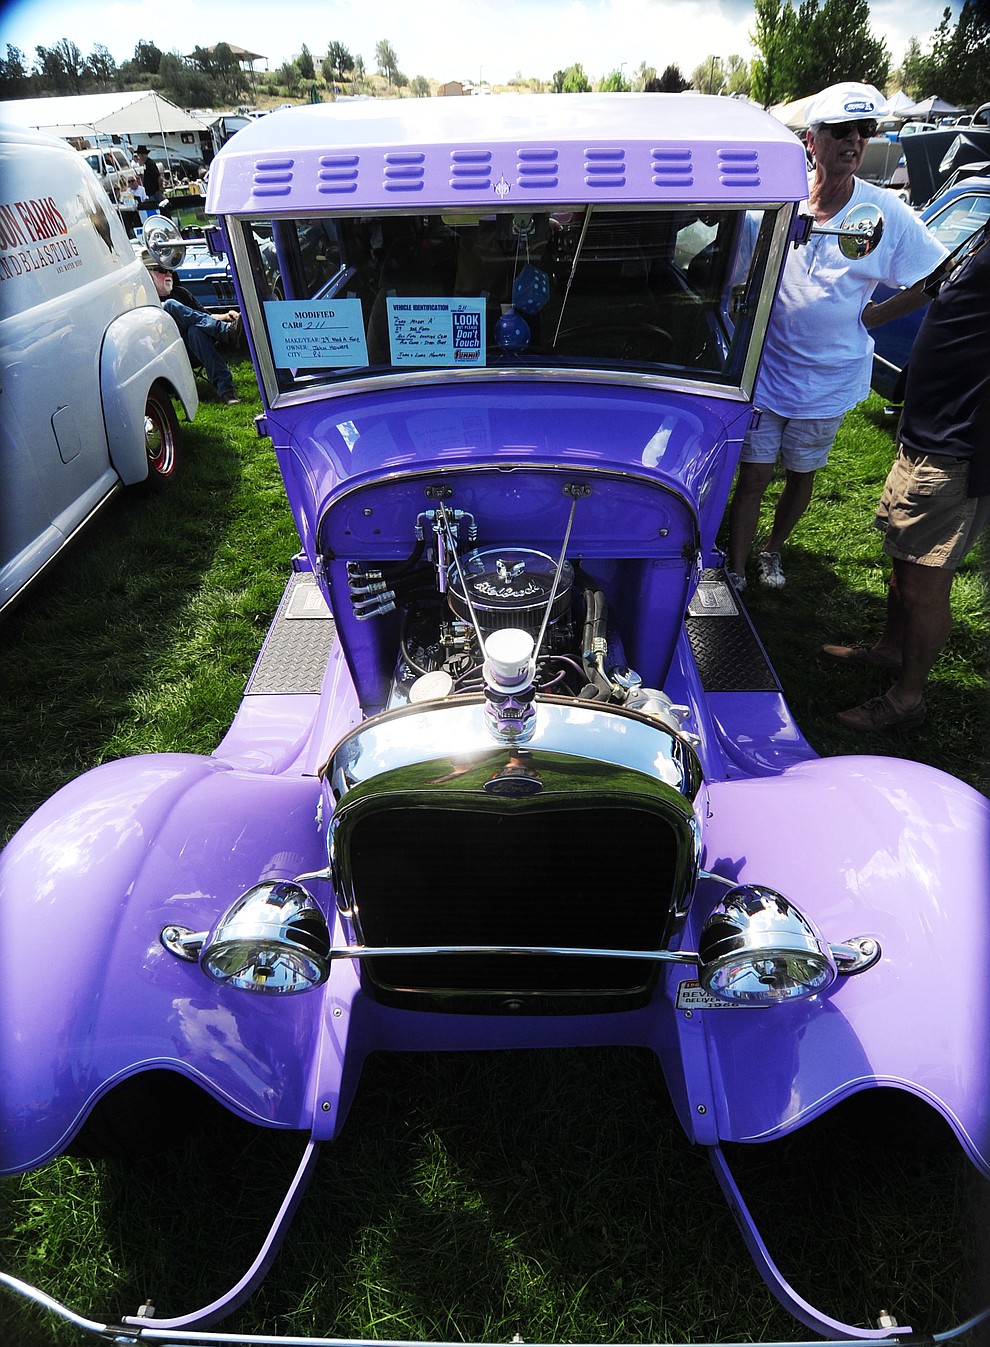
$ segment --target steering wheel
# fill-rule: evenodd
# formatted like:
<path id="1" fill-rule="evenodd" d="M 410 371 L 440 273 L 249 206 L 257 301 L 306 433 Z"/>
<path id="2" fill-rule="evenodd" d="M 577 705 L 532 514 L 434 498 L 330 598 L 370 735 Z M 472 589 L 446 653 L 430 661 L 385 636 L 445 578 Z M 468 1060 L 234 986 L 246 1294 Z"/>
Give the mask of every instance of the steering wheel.
<path id="1" fill-rule="evenodd" d="M 625 324 L 584 323 L 564 329 L 557 336 L 553 347 L 562 354 L 579 355 L 590 354 L 608 359 L 663 363 L 669 356 L 673 347 L 673 339 L 668 331 L 653 323 L 644 322 Z"/>

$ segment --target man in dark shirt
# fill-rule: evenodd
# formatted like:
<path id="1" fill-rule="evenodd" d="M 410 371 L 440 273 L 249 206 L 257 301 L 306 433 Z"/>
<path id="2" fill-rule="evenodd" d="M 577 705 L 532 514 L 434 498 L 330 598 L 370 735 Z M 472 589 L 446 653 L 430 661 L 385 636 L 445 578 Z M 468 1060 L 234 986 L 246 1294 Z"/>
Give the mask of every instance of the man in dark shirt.
<path id="1" fill-rule="evenodd" d="M 822 655 L 838 664 L 886 668 L 897 675 L 887 692 L 836 716 L 844 727 L 861 732 L 921 726 L 927 715 L 923 692 L 930 671 L 951 630 L 950 591 L 956 571 L 990 518 L 990 221 L 971 250 L 942 283 L 922 323 L 911 356 L 899 435 L 900 443 L 877 510 L 876 524 L 884 533 L 883 548 L 892 559 L 884 632 L 871 647 L 822 646 Z"/>
<path id="2" fill-rule="evenodd" d="M 135 157 L 142 171 L 142 183 L 149 205 L 156 205 L 161 195 L 161 185 L 160 174 L 157 164 L 150 156 L 150 152 L 147 146 L 140 145 L 135 152 Z"/>

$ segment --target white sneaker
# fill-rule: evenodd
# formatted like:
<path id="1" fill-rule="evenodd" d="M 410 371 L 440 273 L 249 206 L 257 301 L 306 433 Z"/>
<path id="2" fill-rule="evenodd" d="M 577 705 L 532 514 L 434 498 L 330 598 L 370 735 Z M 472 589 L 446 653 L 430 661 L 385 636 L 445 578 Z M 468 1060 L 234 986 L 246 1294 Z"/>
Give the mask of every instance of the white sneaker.
<path id="1" fill-rule="evenodd" d="M 757 560 L 760 583 L 767 587 L 776 589 L 783 588 L 786 584 L 786 578 L 782 569 L 780 552 L 759 552 Z"/>
<path id="2" fill-rule="evenodd" d="M 737 593 L 741 593 L 745 590 L 747 583 L 745 576 L 727 569 L 725 573 L 730 583 Z"/>

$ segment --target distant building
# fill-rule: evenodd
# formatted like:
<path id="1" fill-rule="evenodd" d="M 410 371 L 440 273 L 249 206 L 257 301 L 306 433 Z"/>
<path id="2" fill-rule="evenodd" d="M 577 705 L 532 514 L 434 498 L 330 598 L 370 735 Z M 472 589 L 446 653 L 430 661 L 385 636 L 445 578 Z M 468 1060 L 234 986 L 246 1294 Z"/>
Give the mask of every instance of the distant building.
<path id="1" fill-rule="evenodd" d="M 467 92 L 462 82 L 458 81 L 450 81 L 441 85 L 438 90 L 438 96 L 464 96 Z"/>
<path id="2" fill-rule="evenodd" d="M 264 59 L 266 71 L 268 67 L 268 56 L 251 52 L 232 43 L 226 43 L 230 50 L 242 68 L 246 68 L 250 73 L 254 73 L 254 61 Z M 212 56 L 219 44 L 204 47 L 201 49 Z M 191 53 L 185 57 L 190 60 L 194 58 Z"/>

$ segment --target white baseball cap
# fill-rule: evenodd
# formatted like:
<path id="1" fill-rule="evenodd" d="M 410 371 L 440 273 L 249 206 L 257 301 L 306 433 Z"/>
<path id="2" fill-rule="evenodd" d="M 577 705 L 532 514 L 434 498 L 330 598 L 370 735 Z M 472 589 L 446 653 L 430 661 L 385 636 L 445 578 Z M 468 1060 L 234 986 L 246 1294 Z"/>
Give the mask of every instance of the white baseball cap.
<path id="1" fill-rule="evenodd" d="M 814 97 L 806 112 L 808 124 L 837 123 L 860 118 L 879 118 L 887 114 L 888 103 L 884 95 L 872 85 L 854 82 L 843 82 L 827 88 Z"/>

